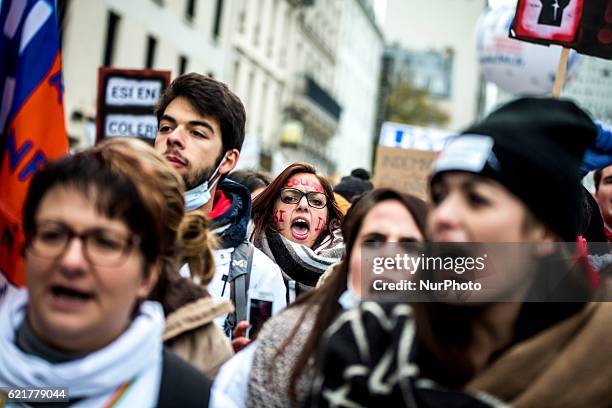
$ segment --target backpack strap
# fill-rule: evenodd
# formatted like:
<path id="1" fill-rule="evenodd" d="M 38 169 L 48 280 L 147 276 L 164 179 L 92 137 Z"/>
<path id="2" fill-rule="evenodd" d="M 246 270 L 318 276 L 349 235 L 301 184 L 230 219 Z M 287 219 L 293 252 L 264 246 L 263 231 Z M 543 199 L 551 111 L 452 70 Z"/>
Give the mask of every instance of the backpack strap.
<path id="1" fill-rule="evenodd" d="M 250 277 L 252 266 L 254 249 L 253 245 L 248 241 L 244 241 L 236 247 L 232 253 L 228 277 L 227 278 L 230 284 L 230 297 L 235 309 L 234 313 L 229 314 L 224 326 L 226 334 L 231 338 L 231 333 L 238 322 L 246 320 L 247 312 L 248 291 L 250 282 Z"/>

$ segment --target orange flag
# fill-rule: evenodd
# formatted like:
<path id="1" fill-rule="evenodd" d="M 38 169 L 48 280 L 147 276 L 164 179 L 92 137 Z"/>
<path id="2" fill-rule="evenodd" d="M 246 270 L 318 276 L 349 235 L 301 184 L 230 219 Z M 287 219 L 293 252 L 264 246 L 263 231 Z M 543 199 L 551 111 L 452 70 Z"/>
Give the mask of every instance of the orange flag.
<path id="1" fill-rule="evenodd" d="M 0 50 L 0 271 L 15 285 L 22 286 L 25 282 L 22 249 L 24 236 L 21 224 L 22 208 L 30 181 L 34 173 L 47 162 L 67 154 L 68 144 L 64 120 L 61 62 L 55 2 L 40 0 L 5 0 L 0 2 Z"/>

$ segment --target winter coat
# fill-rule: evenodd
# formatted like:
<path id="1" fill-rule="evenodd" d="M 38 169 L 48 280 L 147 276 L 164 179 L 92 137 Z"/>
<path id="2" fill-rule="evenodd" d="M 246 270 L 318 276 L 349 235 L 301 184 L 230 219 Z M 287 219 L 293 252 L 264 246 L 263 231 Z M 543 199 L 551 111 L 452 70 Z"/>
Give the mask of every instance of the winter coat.
<path id="1" fill-rule="evenodd" d="M 229 301 L 215 301 L 212 297 L 208 296 L 184 305 L 166 317 L 166 327 L 162 338 L 166 346 L 182 358 L 197 368 L 207 376 L 213 380 L 220 366 L 232 357 L 233 353 L 231 345 L 221 329 L 214 322 L 214 317 L 223 316 L 234 310 Z"/>
<path id="2" fill-rule="evenodd" d="M 214 299 L 230 299 L 230 285 L 223 278 L 229 274 L 233 251 L 238 245 L 247 240 L 247 229 L 251 212 L 251 199 L 249 190 L 240 184 L 229 180 L 223 180 L 218 187 L 215 198 L 215 204 L 221 203 L 220 196 L 231 202 L 228 209 L 210 220 L 210 229 L 217 236 L 221 247 L 213 252 L 215 263 L 215 273 L 207 288 Z M 286 307 L 286 290 L 280 268 L 273 261 L 256 248 L 254 248 L 253 260 L 249 283 L 249 288 L 253 290 L 271 293 L 273 298 L 273 315 Z M 226 318 L 226 314 L 215 318 L 215 322 L 222 328 Z M 181 269 L 181 274 L 186 277 L 189 273 L 186 265 Z M 211 214 L 215 214 L 219 211 L 214 205 Z"/>
<path id="3" fill-rule="evenodd" d="M 286 310 L 266 323 L 257 337 L 258 346 L 255 350 L 249 377 L 248 388 L 247 407 L 288 407 L 294 405 L 289 397 L 289 386 L 293 368 L 313 326 L 317 308 L 310 305 L 301 305 Z M 314 377 L 312 369 L 305 369 L 296 385 L 297 406 L 301 406 L 310 391 Z M 289 342 L 286 341 L 293 333 L 297 324 L 299 327 Z"/>

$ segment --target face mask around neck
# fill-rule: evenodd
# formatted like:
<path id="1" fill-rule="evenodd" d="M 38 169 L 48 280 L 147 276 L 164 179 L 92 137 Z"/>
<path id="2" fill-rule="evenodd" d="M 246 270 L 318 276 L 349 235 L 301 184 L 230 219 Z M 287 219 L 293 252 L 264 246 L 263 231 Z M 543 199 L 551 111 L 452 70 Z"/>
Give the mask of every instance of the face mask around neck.
<path id="1" fill-rule="evenodd" d="M 217 177 L 219 169 L 226 157 L 225 154 L 221 161 L 212 174 L 205 182 L 185 192 L 185 211 L 193 211 L 203 206 L 209 202 L 211 198 L 211 191 L 218 182 L 220 177 Z"/>

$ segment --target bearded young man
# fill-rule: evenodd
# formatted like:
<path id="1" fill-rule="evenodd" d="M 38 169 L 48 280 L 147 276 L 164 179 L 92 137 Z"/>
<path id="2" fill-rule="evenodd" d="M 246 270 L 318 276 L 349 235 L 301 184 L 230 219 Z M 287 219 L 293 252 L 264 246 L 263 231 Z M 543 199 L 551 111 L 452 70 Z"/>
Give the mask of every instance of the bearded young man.
<path id="1" fill-rule="evenodd" d="M 281 273 L 277 265 L 259 250 L 247 243 L 247 227 L 251 213 L 251 197 L 247 188 L 230 180 L 225 180 L 225 176 L 235 168 L 240 156 L 240 151 L 244 140 L 246 115 L 242 102 L 226 85 L 209 77 L 193 73 L 177 77 L 161 96 L 156 112 L 158 120 L 158 131 L 155 143 L 155 149 L 164 156 L 183 178 L 187 189 L 185 198 L 187 211 L 198 211 L 208 218 L 210 228 L 219 240 L 219 249 L 214 251 L 216 271 L 207 288 L 213 297 L 231 299 L 236 305 L 236 316 L 214 319 L 229 333 L 244 317 L 244 292 L 248 288 L 273 294 L 273 314 L 286 306 L 286 292 Z M 230 295 L 234 281 L 234 275 L 242 275 L 245 271 L 247 275 Z M 188 269 L 185 265 L 181 270 L 181 274 L 189 274 Z"/>

